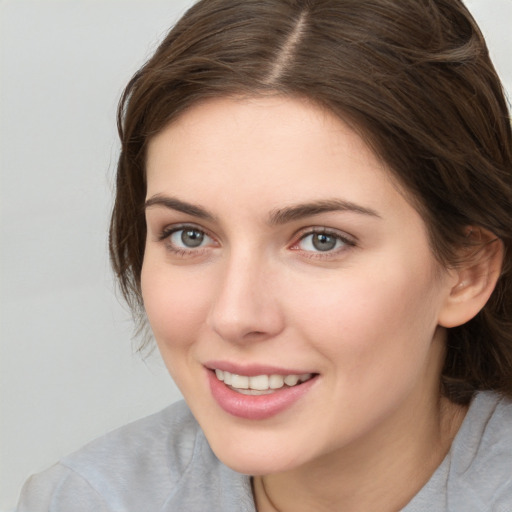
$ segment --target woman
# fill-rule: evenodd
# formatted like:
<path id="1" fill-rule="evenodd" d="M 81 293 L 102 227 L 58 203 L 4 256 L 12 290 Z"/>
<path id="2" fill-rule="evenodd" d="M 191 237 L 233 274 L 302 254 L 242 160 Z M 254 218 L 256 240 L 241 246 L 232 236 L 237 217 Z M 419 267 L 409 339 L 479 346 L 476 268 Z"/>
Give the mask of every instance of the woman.
<path id="1" fill-rule="evenodd" d="M 510 510 L 512 503 L 512 292 L 510 275 L 512 220 L 512 138 L 506 102 L 479 29 L 460 0 L 202 0 L 189 10 L 127 87 L 118 110 L 121 148 L 111 229 L 111 257 L 123 291 L 143 327 L 147 318 L 165 363 L 186 400 L 96 441 L 25 484 L 18 510 L 305 511 L 455 511 Z"/>

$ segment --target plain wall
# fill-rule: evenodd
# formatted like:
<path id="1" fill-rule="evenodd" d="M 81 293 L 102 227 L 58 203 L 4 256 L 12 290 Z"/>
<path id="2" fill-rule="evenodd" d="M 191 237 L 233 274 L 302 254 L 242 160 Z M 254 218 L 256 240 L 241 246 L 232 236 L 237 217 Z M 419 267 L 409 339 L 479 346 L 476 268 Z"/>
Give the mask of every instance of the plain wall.
<path id="1" fill-rule="evenodd" d="M 0 511 L 13 509 L 22 483 L 29 474 L 41 470 L 100 434 L 162 408 L 180 397 L 157 354 L 144 361 L 133 352 L 131 315 L 115 296 L 107 255 L 107 230 L 117 149 L 115 107 L 124 85 L 191 1 L 67 0 L 13 0 L 0 3 L 0 158 L 1 286 L 0 423 Z"/>
<path id="2" fill-rule="evenodd" d="M 63 455 L 111 429 L 161 408 L 180 397 L 157 354 L 143 361 L 133 350 L 131 316 L 115 295 L 107 257 L 107 229 L 116 156 L 115 107 L 123 86 L 191 0 L 13 0 L 0 2 L 0 342 L 0 511 L 13 509 L 22 483 L 32 473 L 46 468 Z M 509 91 L 512 87 L 512 0 L 471 0 L 467 2 L 484 30 L 497 66 Z"/>

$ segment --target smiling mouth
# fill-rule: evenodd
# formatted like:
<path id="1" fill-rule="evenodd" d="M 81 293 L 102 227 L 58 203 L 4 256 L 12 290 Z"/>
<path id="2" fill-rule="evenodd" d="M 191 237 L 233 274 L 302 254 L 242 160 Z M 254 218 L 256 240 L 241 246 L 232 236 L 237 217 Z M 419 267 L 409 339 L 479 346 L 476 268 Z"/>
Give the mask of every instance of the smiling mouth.
<path id="1" fill-rule="evenodd" d="M 310 373 L 301 374 L 279 375 L 275 374 L 267 375 L 248 376 L 240 375 L 217 369 L 215 369 L 215 374 L 218 380 L 222 382 L 232 390 L 245 395 L 261 395 L 274 393 L 277 390 L 284 388 L 289 388 L 297 386 L 313 378 L 316 374 Z"/>

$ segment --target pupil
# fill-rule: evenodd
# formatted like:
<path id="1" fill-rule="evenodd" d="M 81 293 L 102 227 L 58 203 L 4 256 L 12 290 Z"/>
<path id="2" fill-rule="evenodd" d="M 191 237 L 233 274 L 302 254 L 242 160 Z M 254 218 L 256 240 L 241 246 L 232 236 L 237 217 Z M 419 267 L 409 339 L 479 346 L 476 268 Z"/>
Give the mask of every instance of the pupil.
<path id="1" fill-rule="evenodd" d="M 319 233 L 320 234 L 315 234 L 312 241 L 313 245 L 317 250 L 322 251 L 327 251 L 331 250 L 335 247 L 336 243 L 336 238 L 332 236 L 327 234 L 323 234 Z"/>
<path id="2" fill-rule="evenodd" d="M 188 247 L 198 247 L 202 242 L 204 238 L 204 234 L 197 230 L 184 230 L 181 235 L 181 239 L 184 245 Z"/>

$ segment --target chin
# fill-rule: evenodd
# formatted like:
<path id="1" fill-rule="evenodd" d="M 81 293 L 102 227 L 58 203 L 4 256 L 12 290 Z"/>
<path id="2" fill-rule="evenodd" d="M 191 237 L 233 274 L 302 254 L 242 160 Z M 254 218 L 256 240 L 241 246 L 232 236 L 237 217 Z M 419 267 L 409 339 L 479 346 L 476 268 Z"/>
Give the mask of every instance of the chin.
<path id="1" fill-rule="evenodd" d="M 254 476 L 262 476 L 271 474 L 284 472 L 298 466 L 290 461 L 283 461 L 272 453 L 270 451 L 264 454 L 244 454 L 239 452 L 238 454 L 232 453 L 218 453 L 214 452 L 222 463 L 231 469 L 239 473 Z"/>
<path id="2" fill-rule="evenodd" d="M 297 452 L 301 448 L 287 445 L 284 440 L 278 440 L 274 434 L 265 435 L 255 435 L 252 443 L 246 436 L 231 435 L 227 438 L 219 439 L 218 435 L 209 436 L 206 431 L 206 436 L 212 450 L 220 461 L 236 472 L 248 475 L 259 476 L 283 472 L 298 467 L 305 462 Z"/>

